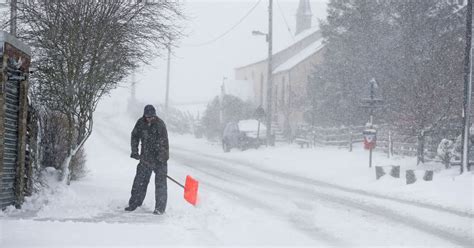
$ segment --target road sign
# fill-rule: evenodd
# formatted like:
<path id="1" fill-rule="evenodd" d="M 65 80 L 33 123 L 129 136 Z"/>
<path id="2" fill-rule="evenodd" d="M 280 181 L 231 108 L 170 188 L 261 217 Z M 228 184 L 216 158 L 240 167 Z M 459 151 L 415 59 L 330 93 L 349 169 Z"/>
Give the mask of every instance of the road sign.
<path id="1" fill-rule="evenodd" d="M 375 148 L 376 144 L 376 130 L 374 129 L 367 129 L 363 131 L 364 141 L 364 148 L 368 150 L 371 150 Z"/>

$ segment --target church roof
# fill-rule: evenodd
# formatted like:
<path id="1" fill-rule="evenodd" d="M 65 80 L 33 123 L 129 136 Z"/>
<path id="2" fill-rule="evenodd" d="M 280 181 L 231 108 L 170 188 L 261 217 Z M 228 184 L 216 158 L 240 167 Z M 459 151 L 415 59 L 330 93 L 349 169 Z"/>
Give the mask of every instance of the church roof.
<path id="1" fill-rule="evenodd" d="M 307 29 L 302 31 L 302 32 L 295 36 L 295 37 L 293 41 L 288 47 L 290 47 L 301 41 L 314 33 L 319 31 L 319 27 L 318 26 L 314 26 L 312 27 Z M 281 51 L 286 49 L 287 48 L 281 50 Z M 280 52 L 279 50 L 277 53 Z"/>
<path id="2" fill-rule="evenodd" d="M 324 47 L 323 40 L 322 38 L 316 41 L 295 55 L 290 58 L 285 62 L 274 69 L 273 74 L 274 74 L 292 69 L 294 67 L 302 62 L 307 59 L 314 54 L 319 51 Z"/>
<path id="3" fill-rule="evenodd" d="M 274 49 L 273 54 L 274 57 L 282 53 L 296 45 L 317 32 L 319 32 L 319 27 L 315 26 L 310 28 L 303 31 L 296 36 L 295 37 L 291 44 L 290 44 L 284 48 L 276 51 Z M 255 62 L 250 63 L 242 66 L 237 67 L 236 69 L 239 69 L 251 66 L 267 61 L 267 57 L 260 59 Z M 273 65 L 279 67 L 279 65 Z"/>

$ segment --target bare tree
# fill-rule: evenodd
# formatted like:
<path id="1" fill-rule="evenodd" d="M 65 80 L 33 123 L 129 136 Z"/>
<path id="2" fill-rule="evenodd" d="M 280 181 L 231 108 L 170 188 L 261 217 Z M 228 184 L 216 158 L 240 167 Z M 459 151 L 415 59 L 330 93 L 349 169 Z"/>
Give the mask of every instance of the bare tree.
<path id="1" fill-rule="evenodd" d="M 160 51 L 180 37 L 179 21 L 183 19 L 178 1 L 141 1 L 119 0 L 44 0 L 42 1 L 25 1 L 18 4 L 18 35 L 33 47 L 34 55 L 34 63 L 38 69 L 34 76 L 32 85 L 38 101 L 49 109 L 63 114 L 67 121 L 67 145 L 68 155 L 63 164 L 63 179 L 69 183 L 69 163 L 91 135 L 93 124 L 93 114 L 100 99 L 116 87 L 129 74 L 142 63 L 147 63 L 156 56 L 160 56 Z"/>

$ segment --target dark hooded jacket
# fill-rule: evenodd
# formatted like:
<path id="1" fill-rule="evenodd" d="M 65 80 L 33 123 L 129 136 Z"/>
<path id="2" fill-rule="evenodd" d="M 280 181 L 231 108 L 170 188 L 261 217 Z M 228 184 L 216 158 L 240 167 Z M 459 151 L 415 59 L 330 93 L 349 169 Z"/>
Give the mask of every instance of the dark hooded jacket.
<path id="1" fill-rule="evenodd" d="M 166 162 L 169 158 L 169 149 L 168 136 L 166 126 L 163 120 L 156 116 L 153 116 L 151 122 L 147 123 L 143 115 L 137 122 L 132 132 L 131 137 L 131 145 L 132 155 L 138 155 L 138 146 L 141 141 L 140 159 L 145 161 L 145 162 L 157 164 Z"/>

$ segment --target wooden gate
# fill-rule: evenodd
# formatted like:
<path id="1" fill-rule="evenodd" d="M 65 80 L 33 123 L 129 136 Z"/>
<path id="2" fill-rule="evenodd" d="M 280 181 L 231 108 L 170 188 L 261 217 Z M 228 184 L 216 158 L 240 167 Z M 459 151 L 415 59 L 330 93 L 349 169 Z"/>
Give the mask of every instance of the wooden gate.
<path id="1" fill-rule="evenodd" d="M 26 182 L 25 177 L 25 164 L 27 112 L 28 112 L 27 93 L 28 87 L 27 78 L 30 62 L 30 48 L 12 36 L 5 32 L 0 32 L 0 102 L 0 208 L 2 209 L 9 205 L 13 205 L 20 206 L 23 200 Z"/>

